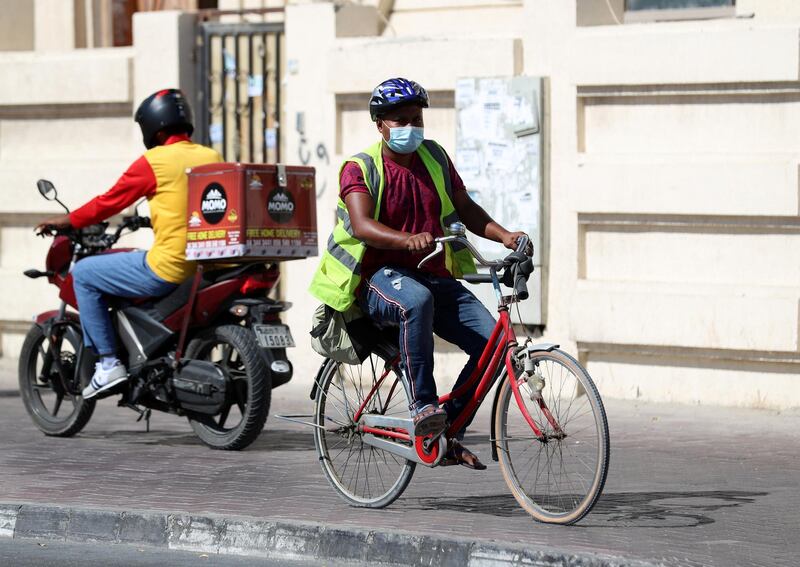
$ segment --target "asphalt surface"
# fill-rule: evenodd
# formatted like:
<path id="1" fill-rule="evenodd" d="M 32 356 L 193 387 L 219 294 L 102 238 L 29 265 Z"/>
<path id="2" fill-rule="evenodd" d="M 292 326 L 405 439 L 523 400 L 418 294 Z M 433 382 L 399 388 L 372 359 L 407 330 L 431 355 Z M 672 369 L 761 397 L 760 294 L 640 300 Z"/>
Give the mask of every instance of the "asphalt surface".
<path id="1" fill-rule="evenodd" d="M 0 538 L 0 565 L 8 567 L 169 567 L 270 567 L 343 567 L 329 562 L 305 562 L 248 557 L 222 556 L 212 554 L 169 550 L 139 546 L 99 544 L 77 544 L 44 540 L 14 540 Z"/>
<path id="2" fill-rule="evenodd" d="M 209 450 L 198 441 L 183 418 L 154 413 L 151 432 L 147 433 L 132 411 L 116 407 L 113 399 L 102 400 L 86 430 L 72 439 L 47 438 L 35 429 L 17 397 L 0 397 L 0 502 L 61 504 L 89 508 L 111 508 L 212 514 L 321 523 L 333 527 L 353 527 L 498 541 L 553 549 L 606 554 L 671 565 L 797 565 L 800 554 L 800 413 L 644 404 L 606 400 L 612 443 L 611 465 L 605 491 L 592 513 L 574 527 L 539 525 L 523 511 L 509 493 L 496 464 L 491 462 L 488 440 L 488 413 L 479 414 L 466 442 L 490 467 L 481 473 L 460 467 L 433 469 L 418 467 L 408 491 L 395 503 L 384 511 L 349 508 L 329 487 L 318 464 L 310 428 L 274 419 L 273 413 L 311 413 L 311 402 L 295 388 L 282 395 L 277 389 L 265 431 L 251 449 L 236 453 Z"/>

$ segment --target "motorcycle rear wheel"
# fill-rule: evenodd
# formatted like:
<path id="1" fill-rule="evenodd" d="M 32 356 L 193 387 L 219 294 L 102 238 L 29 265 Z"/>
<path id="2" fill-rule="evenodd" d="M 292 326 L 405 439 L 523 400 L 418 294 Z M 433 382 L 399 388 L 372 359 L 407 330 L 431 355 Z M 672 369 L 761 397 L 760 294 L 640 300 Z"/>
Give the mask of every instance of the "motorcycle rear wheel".
<path id="1" fill-rule="evenodd" d="M 226 405 L 218 416 L 191 416 L 189 421 L 194 431 L 203 442 L 211 448 L 225 450 L 239 450 L 248 446 L 258 437 L 267 419 L 271 398 L 271 375 L 252 331 L 244 327 L 236 325 L 224 325 L 201 332 L 188 344 L 185 358 L 205 360 L 220 364 L 228 379 L 226 385 Z M 229 428 L 230 418 L 239 416 L 239 422 Z"/>
<path id="2" fill-rule="evenodd" d="M 70 437 L 81 431 L 91 418 L 95 407 L 95 400 L 84 400 L 82 396 L 66 392 L 61 383 L 55 365 L 51 365 L 50 371 L 44 374 L 44 359 L 49 347 L 42 328 L 38 325 L 33 325 L 27 334 L 20 353 L 19 366 L 19 385 L 22 401 L 34 423 L 45 435 L 61 437 Z M 82 342 L 80 330 L 70 325 L 56 344 L 60 353 L 58 358 L 69 374 L 75 371 L 76 356 Z M 81 386 L 88 382 L 89 377 L 85 367 L 82 372 Z"/>

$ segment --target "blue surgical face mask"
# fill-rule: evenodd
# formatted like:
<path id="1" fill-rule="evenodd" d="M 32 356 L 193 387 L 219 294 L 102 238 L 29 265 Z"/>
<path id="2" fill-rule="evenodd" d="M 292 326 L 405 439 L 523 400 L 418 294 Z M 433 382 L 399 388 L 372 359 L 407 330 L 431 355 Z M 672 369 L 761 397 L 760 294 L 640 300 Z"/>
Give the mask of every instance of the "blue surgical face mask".
<path id="1" fill-rule="evenodd" d="M 390 149 L 400 154 L 407 154 L 415 152 L 421 144 L 424 139 L 424 129 L 421 127 L 407 126 L 405 127 L 396 127 L 390 128 L 390 137 L 387 143 Z"/>

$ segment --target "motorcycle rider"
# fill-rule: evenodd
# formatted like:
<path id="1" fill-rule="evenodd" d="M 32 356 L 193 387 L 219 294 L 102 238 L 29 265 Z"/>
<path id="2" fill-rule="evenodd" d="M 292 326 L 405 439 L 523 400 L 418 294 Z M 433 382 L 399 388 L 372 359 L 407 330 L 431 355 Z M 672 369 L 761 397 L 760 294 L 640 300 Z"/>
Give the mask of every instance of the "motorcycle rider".
<path id="1" fill-rule="evenodd" d="M 88 399 L 126 380 L 128 376 L 126 368 L 117 356 L 117 347 L 106 296 L 134 297 L 157 297 L 166 295 L 194 273 L 196 265 L 185 258 L 187 219 L 188 168 L 222 161 L 220 154 L 212 149 L 192 142 L 190 138 L 194 130 L 191 109 L 183 93 L 177 89 L 163 89 L 147 97 L 136 111 L 134 119 L 140 126 L 147 151 L 127 169 L 112 188 L 69 214 L 49 218 L 38 225 L 37 232 L 49 227 L 78 229 L 106 220 L 145 196 L 149 203 L 154 242 L 149 251 L 102 254 L 86 258 L 75 264 L 72 273 L 85 344 L 93 349 L 100 358 L 90 383 L 83 391 L 83 398 Z"/>

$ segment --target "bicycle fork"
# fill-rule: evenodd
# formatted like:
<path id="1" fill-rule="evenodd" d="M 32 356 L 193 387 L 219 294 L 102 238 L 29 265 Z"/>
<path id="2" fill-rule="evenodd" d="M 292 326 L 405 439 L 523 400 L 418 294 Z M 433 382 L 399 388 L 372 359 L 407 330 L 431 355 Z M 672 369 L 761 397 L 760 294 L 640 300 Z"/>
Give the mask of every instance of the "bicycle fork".
<path id="1" fill-rule="evenodd" d="M 550 439 L 562 439 L 566 437 L 566 433 L 562 429 L 547 406 L 542 395 L 542 390 L 547 386 L 544 378 L 538 371 L 538 365 L 534 361 L 534 353 L 539 352 L 548 352 L 554 350 L 559 345 L 547 344 L 529 344 L 516 351 L 518 359 L 517 365 L 521 359 L 523 371 L 516 379 L 513 370 L 515 352 L 509 351 L 507 355 L 507 370 L 513 394 L 519 408 L 524 418 L 538 439 L 542 442 L 546 442 Z M 520 388 L 523 384 L 527 384 L 530 390 L 529 399 L 535 402 L 552 429 L 552 433 L 546 434 L 532 417 L 523 398 L 523 394 Z"/>

